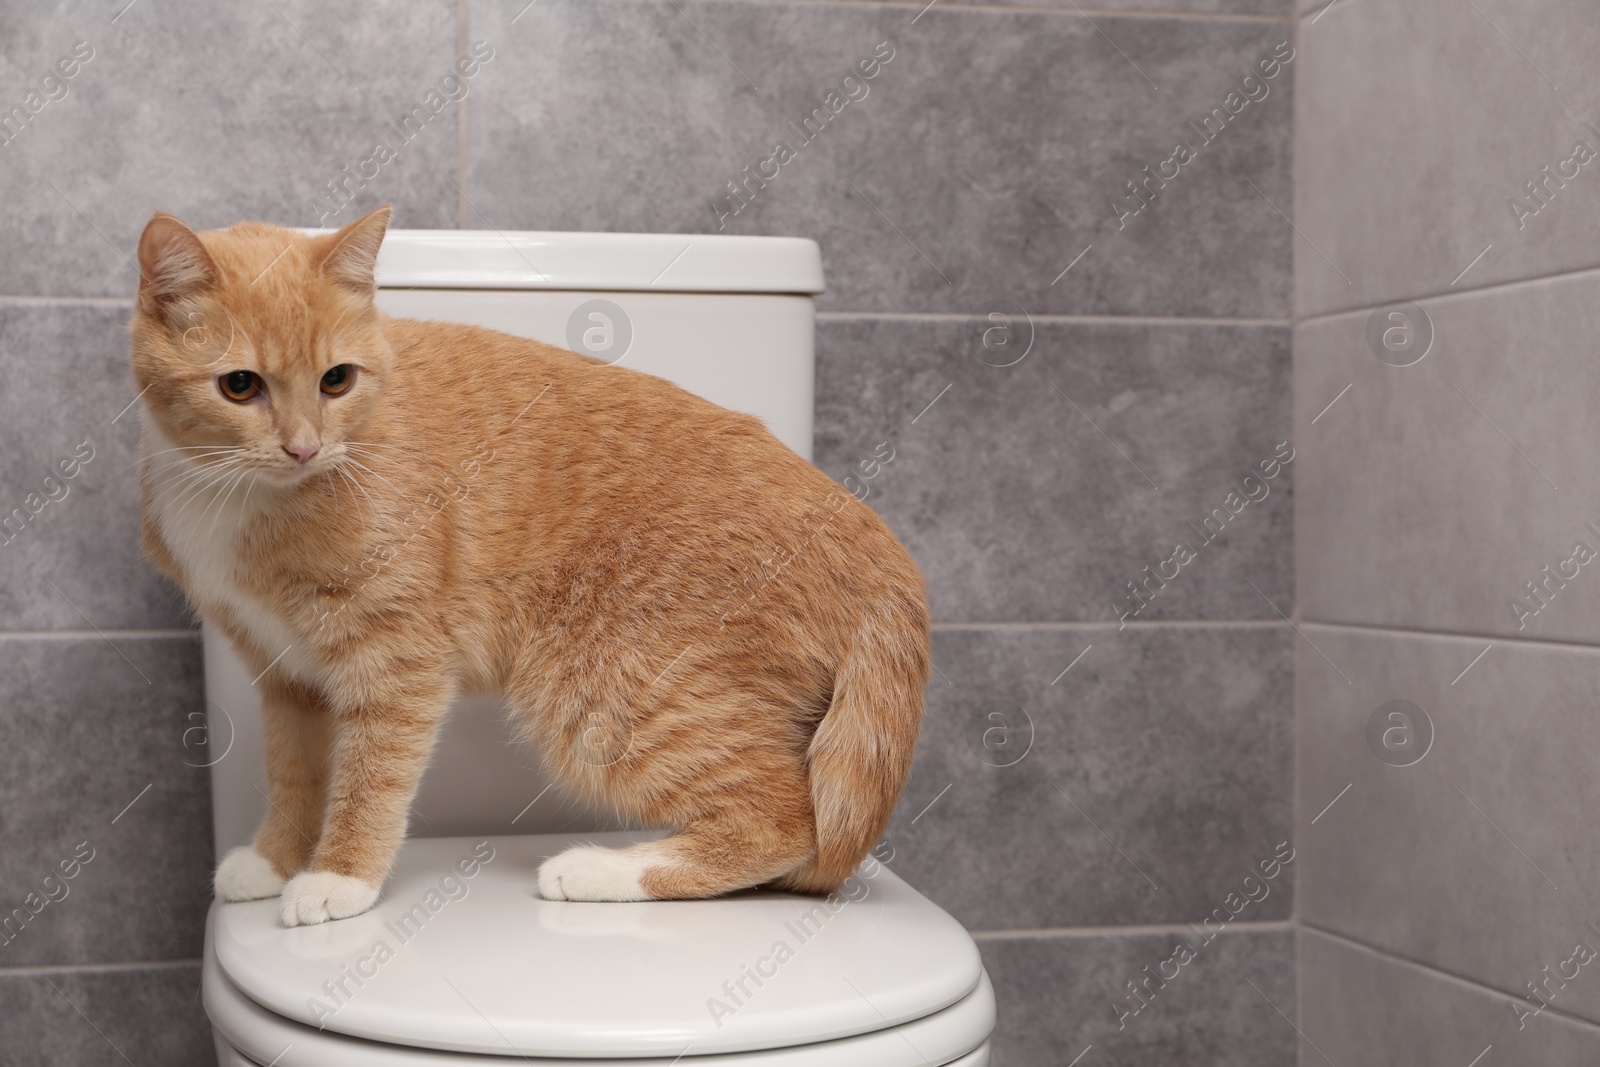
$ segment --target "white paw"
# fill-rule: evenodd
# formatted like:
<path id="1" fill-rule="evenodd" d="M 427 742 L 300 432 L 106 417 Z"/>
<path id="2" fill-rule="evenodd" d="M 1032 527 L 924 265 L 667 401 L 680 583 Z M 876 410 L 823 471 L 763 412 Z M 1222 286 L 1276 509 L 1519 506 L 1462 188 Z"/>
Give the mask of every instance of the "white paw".
<path id="1" fill-rule="evenodd" d="M 380 890 L 358 879 L 326 871 L 308 871 L 295 876 L 284 888 L 282 894 L 282 918 L 285 926 L 310 925 L 357 915 L 368 910 L 377 900 Z"/>
<path id="2" fill-rule="evenodd" d="M 646 859 L 638 854 L 591 846 L 576 846 L 544 862 L 538 871 L 539 895 L 548 900 L 595 901 L 639 901 L 651 899 L 641 886 L 641 876 L 647 865 Z"/>
<path id="3" fill-rule="evenodd" d="M 264 899 L 279 895 L 285 884 L 284 879 L 277 874 L 268 860 L 249 846 L 233 848 L 217 867 L 214 878 L 214 887 L 217 895 L 225 901 L 234 902 Z"/>

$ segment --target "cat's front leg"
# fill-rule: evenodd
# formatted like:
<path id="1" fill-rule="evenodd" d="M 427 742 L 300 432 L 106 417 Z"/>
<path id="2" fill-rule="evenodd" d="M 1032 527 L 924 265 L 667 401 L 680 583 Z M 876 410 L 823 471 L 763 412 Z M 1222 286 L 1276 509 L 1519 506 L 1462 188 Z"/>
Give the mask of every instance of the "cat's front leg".
<path id="1" fill-rule="evenodd" d="M 359 914 L 373 906 L 405 833 L 408 812 L 453 689 L 439 673 L 375 672 L 377 691 L 363 693 L 361 700 L 335 700 L 332 718 L 335 734 L 328 798 L 321 834 L 307 869 L 290 880 L 282 892 L 282 915 L 285 926 L 308 925 Z"/>
<path id="2" fill-rule="evenodd" d="M 215 878 L 216 893 L 226 901 L 256 900 L 279 895 L 287 881 L 307 866 L 322 826 L 333 733 L 330 706 L 319 692 L 270 670 L 260 677 L 268 791 L 267 813 L 251 845 L 232 850 L 219 864 Z"/>

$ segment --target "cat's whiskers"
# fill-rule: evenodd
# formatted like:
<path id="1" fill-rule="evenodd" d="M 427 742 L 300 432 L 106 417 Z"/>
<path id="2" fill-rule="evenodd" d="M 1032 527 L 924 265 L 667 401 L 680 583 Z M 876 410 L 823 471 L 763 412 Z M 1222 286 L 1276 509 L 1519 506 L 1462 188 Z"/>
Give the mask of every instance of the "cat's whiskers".
<path id="1" fill-rule="evenodd" d="M 214 533 L 218 522 L 226 510 L 227 504 L 239 484 L 247 477 L 254 480 L 255 472 L 247 468 L 239 472 L 229 484 L 225 492 L 219 495 L 219 500 L 217 504 L 217 511 L 208 530 L 208 538 Z"/>
<path id="2" fill-rule="evenodd" d="M 347 487 L 347 491 L 351 498 L 353 508 L 359 511 L 365 506 L 369 506 L 376 512 L 376 504 L 355 476 L 341 466 L 336 466 L 336 470 Z M 367 505 L 363 505 L 362 499 L 367 499 Z M 360 493 L 360 498 L 356 495 Z"/>
<path id="3" fill-rule="evenodd" d="M 246 491 L 241 503 L 241 509 L 248 511 L 251 497 L 260 479 L 253 474 L 246 489 Z"/>
<path id="4" fill-rule="evenodd" d="M 168 500 L 167 505 L 172 511 L 186 510 L 205 500 L 205 494 L 212 490 L 234 472 L 230 470 L 222 472 L 212 473 L 210 477 L 196 479 L 182 489 L 181 493 L 176 494 Z"/>
<path id="5" fill-rule="evenodd" d="M 437 460 L 399 446 L 353 441 L 344 443 L 345 452 L 359 456 L 376 463 L 409 461 L 408 468 L 423 467 L 443 468 Z M 371 451 L 375 448 L 388 449 L 400 454 L 398 456 Z"/>
<path id="6" fill-rule="evenodd" d="M 171 456 L 170 453 L 177 450 L 164 450 L 139 457 L 137 462 L 150 464 L 163 469 L 186 468 L 203 468 L 209 465 L 206 461 L 217 462 L 222 457 L 242 457 L 249 450 L 244 447 L 211 447 L 192 455 Z"/>
<path id="7" fill-rule="evenodd" d="M 328 493 L 332 503 L 337 504 L 341 498 L 343 494 L 348 492 L 348 490 L 342 489 L 338 481 L 330 477 L 327 482 L 328 488 Z M 331 474 L 336 474 L 340 473 L 336 465 L 330 465 L 327 472 Z"/>
<path id="8" fill-rule="evenodd" d="M 228 459 L 218 461 L 217 465 L 207 464 L 201 465 L 185 470 L 180 470 L 175 474 L 165 471 L 155 474 L 157 492 L 164 490 L 170 494 L 175 494 L 180 490 L 205 482 L 209 476 L 216 474 L 218 470 L 225 470 L 243 461 L 236 456 Z"/>
<path id="9" fill-rule="evenodd" d="M 417 462 L 435 462 L 410 449 L 395 445 L 377 442 L 347 441 L 344 446 L 349 449 L 360 450 L 387 449 L 399 452 Z M 374 457 L 378 458 L 393 458 L 391 457 Z"/>
<path id="10" fill-rule="evenodd" d="M 223 510 L 220 506 L 225 499 L 227 494 L 246 472 L 239 469 L 230 473 L 205 505 L 195 521 L 196 528 L 215 510 L 219 518 Z M 210 537 L 210 530 L 214 530 L 214 526 L 207 531 Z"/>
<path id="11" fill-rule="evenodd" d="M 193 460 L 238 453 L 246 451 L 244 447 L 203 445 L 201 446 L 184 446 L 166 449 L 140 456 L 132 463 L 120 469 L 117 473 L 121 473 L 164 455 L 176 452 L 205 450 L 196 455 L 178 457 L 178 459 Z M 168 465 L 175 461 L 167 461 Z"/>
<path id="12" fill-rule="evenodd" d="M 360 502 L 356 499 L 354 491 L 349 487 L 349 477 L 338 464 L 332 464 L 329 469 L 330 473 L 338 476 L 337 480 L 330 478 L 329 481 L 335 501 L 339 500 L 343 496 L 348 496 L 352 510 L 359 510 Z"/>
<path id="13" fill-rule="evenodd" d="M 151 458 L 176 452 L 204 452 L 209 454 L 215 452 L 242 452 L 246 450 L 244 446 L 228 446 L 217 443 L 210 443 L 201 445 L 187 446 L 176 446 L 158 450 L 141 456 L 141 458 Z"/>
<path id="14" fill-rule="evenodd" d="M 346 461 L 352 465 L 383 481 L 408 504 L 414 504 L 410 497 L 393 482 L 356 459 L 347 452 Z"/>
<path id="15" fill-rule="evenodd" d="M 148 454 L 153 456 L 180 451 L 201 451 L 213 449 L 230 449 L 236 451 L 243 451 L 245 446 L 226 446 L 216 442 L 188 446 L 173 446 Z"/>
<path id="16" fill-rule="evenodd" d="M 198 463 L 186 469 L 179 469 L 173 474 L 174 463 L 165 464 L 162 470 L 154 473 L 159 480 L 156 484 L 175 487 L 243 462 L 244 456 L 231 456 L 208 463 Z"/>
<path id="17" fill-rule="evenodd" d="M 374 461 L 381 459 L 394 463 L 399 458 L 405 458 L 420 466 L 440 466 L 437 460 L 398 445 L 381 445 L 377 442 L 345 442 L 344 448 Z M 377 450 L 384 450 L 400 454 L 398 458 Z"/>
<path id="18" fill-rule="evenodd" d="M 184 472 L 168 486 L 164 486 L 172 495 L 168 497 L 167 505 L 174 509 L 187 505 L 210 488 L 218 484 L 244 462 L 243 457 L 230 457 L 214 464 L 205 465 L 193 471 Z"/>
<path id="19" fill-rule="evenodd" d="M 353 472 L 345 470 L 343 464 L 336 464 L 333 469 L 338 471 L 366 497 L 375 514 L 380 512 L 378 505 L 361 481 Z"/>

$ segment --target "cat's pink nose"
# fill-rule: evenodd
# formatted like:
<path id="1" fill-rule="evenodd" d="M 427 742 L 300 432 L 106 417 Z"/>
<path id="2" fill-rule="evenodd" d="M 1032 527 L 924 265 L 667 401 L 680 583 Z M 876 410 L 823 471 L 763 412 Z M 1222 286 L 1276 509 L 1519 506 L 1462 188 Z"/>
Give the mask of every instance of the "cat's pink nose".
<path id="1" fill-rule="evenodd" d="M 282 446 L 285 452 L 295 458 L 297 462 L 303 464 L 307 462 L 319 452 L 321 444 L 313 442 L 311 443 L 300 443 L 286 444 Z"/>

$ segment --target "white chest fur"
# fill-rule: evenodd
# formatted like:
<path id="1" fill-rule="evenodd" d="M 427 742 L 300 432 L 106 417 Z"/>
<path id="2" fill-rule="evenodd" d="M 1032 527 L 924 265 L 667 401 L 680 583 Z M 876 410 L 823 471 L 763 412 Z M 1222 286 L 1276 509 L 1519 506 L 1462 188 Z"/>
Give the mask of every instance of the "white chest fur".
<path id="1" fill-rule="evenodd" d="M 182 569 L 188 593 L 204 616 L 226 611 L 243 629 L 262 656 L 292 677 L 316 684 L 323 675 L 307 641 L 278 614 L 240 588 L 236 576 L 252 562 L 241 556 L 242 534 L 270 503 L 270 492 L 252 491 L 251 477 L 237 468 L 218 464 L 214 472 L 201 472 L 186 452 L 176 449 L 146 413 L 141 446 L 150 478 L 152 515 L 167 549 Z"/>

